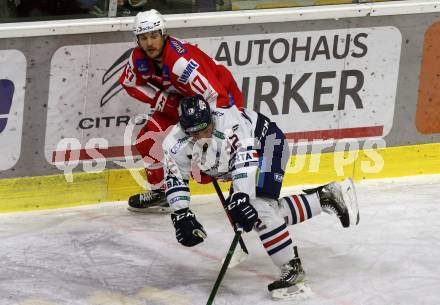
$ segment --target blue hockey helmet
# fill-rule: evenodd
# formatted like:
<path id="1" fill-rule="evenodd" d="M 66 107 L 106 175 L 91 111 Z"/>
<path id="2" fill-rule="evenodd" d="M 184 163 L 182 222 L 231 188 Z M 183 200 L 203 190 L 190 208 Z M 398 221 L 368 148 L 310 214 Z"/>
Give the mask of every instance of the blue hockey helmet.
<path id="1" fill-rule="evenodd" d="M 180 116 L 179 120 L 182 128 L 186 133 L 192 133 L 197 132 L 203 130 L 208 127 L 212 120 L 211 115 L 211 111 L 209 105 L 201 95 L 195 95 L 197 96 L 185 97 L 180 101 Z"/>

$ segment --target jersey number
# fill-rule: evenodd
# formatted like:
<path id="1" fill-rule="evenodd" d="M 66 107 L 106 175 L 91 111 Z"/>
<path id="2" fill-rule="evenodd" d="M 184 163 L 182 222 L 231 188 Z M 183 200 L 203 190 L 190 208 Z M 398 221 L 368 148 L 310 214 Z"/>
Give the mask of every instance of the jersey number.
<path id="1" fill-rule="evenodd" d="M 233 135 L 229 137 L 230 142 L 232 147 L 235 151 L 238 149 L 239 139 L 237 135 L 235 134 L 233 134 Z"/>
<path id="2" fill-rule="evenodd" d="M 203 95 L 204 93 L 207 89 L 207 87 L 203 81 L 200 77 L 199 75 L 196 75 L 192 81 L 191 84 L 194 90 L 195 91 L 200 94 Z"/>
<path id="3" fill-rule="evenodd" d="M 130 67 L 127 64 L 126 73 L 126 79 L 128 79 L 131 83 L 135 75 L 134 74 Z"/>

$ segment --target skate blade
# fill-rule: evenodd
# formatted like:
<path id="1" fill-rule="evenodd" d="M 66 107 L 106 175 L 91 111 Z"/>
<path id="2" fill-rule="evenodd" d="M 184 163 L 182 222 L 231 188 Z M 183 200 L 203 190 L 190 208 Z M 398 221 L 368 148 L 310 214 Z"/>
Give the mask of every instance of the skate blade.
<path id="1" fill-rule="evenodd" d="M 128 205 L 127 209 L 132 212 L 138 213 L 149 214 L 167 214 L 171 213 L 171 208 L 169 207 L 158 207 L 140 208 L 136 208 L 129 206 Z"/>
<path id="2" fill-rule="evenodd" d="M 237 247 L 233 254 L 233 255 L 230 262 L 228 266 L 228 269 L 234 268 L 235 267 L 245 260 L 246 260 L 249 255 L 245 252 L 244 252 L 242 248 Z M 225 258 L 223 258 L 222 261 L 222 265 L 224 264 Z"/>
<path id="3" fill-rule="evenodd" d="M 294 285 L 287 288 L 282 288 L 271 291 L 271 293 L 272 299 L 277 300 L 292 300 L 299 301 L 307 299 L 313 296 L 313 292 L 306 282 L 299 282 L 295 284 Z"/>
<path id="4" fill-rule="evenodd" d="M 354 225 L 358 225 L 360 219 L 357 199 L 355 187 L 353 182 L 351 178 L 348 178 L 341 182 L 341 187 L 343 198 L 347 206 L 349 214 L 350 226 Z"/>

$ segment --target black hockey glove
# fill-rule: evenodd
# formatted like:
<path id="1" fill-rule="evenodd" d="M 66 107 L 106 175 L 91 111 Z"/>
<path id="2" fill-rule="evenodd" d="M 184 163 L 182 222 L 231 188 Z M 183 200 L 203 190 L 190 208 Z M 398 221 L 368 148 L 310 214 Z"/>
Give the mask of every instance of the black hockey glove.
<path id="1" fill-rule="evenodd" d="M 256 210 L 250 203 L 249 195 L 241 192 L 237 192 L 232 195 L 227 206 L 225 207 L 226 211 L 231 217 L 234 224 L 237 224 L 243 228 L 245 232 L 250 232 L 258 218 L 258 214 Z"/>
<path id="2" fill-rule="evenodd" d="M 192 211 L 188 208 L 184 208 L 176 211 L 171 214 L 171 218 L 176 231 L 176 238 L 178 242 L 185 246 L 190 247 L 194 246 L 202 242 L 207 236 L 207 235 L 202 226 L 196 219 Z"/>

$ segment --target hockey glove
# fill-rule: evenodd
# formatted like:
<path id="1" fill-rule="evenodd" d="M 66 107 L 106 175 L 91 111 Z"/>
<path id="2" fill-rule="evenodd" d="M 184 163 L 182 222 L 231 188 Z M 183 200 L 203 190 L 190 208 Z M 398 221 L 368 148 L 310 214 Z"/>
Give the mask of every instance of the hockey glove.
<path id="1" fill-rule="evenodd" d="M 229 202 L 225 209 L 232 219 L 233 223 L 237 224 L 244 229 L 245 232 L 250 232 L 258 218 L 258 213 L 254 207 L 250 203 L 249 194 L 238 192 L 233 194 L 229 200 Z"/>
<path id="2" fill-rule="evenodd" d="M 178 242 L 185 246 L 190 247 L 194 246 L 202 242 L 207 236 L 207 235 L 202 226 L 196 219 L 192 211 L 188 208 L 184 208 L 176 211 L 171 214 L 171 218 L 176 231 L 176 238 Z"/>
<path id="3" fill-rule="evenodd" d="M 163 91 L 159 91 L 156 95 L 155 99 L 156 101 L 155 110 L 158 111 L 166 113 L 173 113 L 178 111 L 179 102 L 182 97 L 178 94 L 174 93 L 170 93 Z"/>

